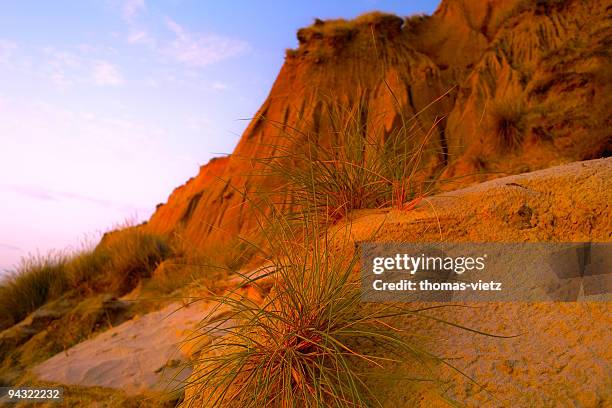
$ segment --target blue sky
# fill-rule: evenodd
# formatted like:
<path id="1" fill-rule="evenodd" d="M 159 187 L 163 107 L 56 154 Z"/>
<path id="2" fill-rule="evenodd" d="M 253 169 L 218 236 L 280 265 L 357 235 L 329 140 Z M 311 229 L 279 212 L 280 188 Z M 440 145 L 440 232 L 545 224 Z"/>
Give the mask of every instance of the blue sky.
<path id="1" fill-rule="evenodd" d="M 251 117 L 263 102 L 283 62 L 285 49 L 297 47 L 296 30 L 311 23 L 314 18 L 350 18 L 371 10 L 389 11 L 402 16 L 423 12 L 430 14 L 437 5 L 436 1 L 268 1 L 126 0 L 20 1 L 4 1 L 0 18 L 0 270 L 12 268 L 22 256 L 58 249 L 78 247 L 82 242 L 95 242 L 103 232 L 127 220 L 136 222 L 148 219 L 156 204 L 165 201 L 173 189 L 197 173 L 199 166 L 215 155 L 231 152 L 247 122 L 241 119 Z"/>

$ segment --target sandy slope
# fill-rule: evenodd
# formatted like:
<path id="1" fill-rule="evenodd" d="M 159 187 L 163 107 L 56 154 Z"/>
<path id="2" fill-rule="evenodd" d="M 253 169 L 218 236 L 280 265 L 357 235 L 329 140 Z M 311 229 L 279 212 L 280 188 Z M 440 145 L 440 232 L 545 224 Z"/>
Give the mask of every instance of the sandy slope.
<path id="1" fill-rule="evenodd" d="M 174 303 L 160 310 L 126 322 L 91 339 L 83 342 L 62 353 L 56 355 L 35 368 L 34 372 L 40 379 L 67 384 L 119 388 L 130 394 L 136 394 L 145 391 L 166 389 L 176 375 L 176 380 L 183 381 L 191 372 L 183 367 L 188 351 L 179 344 L 194 330 L 208 307 L 205 303 L 199 302 L 183 308 L 180 303 Z"/>
<path id="2" fill-rule="evenodd" d="M 509 339 L 494 339 L 421 320 L 412 319 L 396 322 L 401 327 L 410 327 L 415 333 L 427 333 L 431 340 L 430 349 L 452 359 L 458 367 L 488 388 L 484 391 L 463 377 L 442 369 L 449 382 L 447 395 L 470 406 L 523 407 L 603 407 L 612 405 L 612 350 L 610 346 L 612 327 L 612 302 L 566 302 L 564 303 L 544 302 L 469 303 L 470 309 L 441 309 L 431 315 L 490 333 L 521 336 Z M 368 211 L 355 217 L 351 226 L 352 240 L 437 242 L 612 242 L 612 157 L 558 166 L 535 172 L 502 178 L 432 197 L 412 211 Z M 385 406 L 438 406 L 426 387 L 412 391 L 388 383 L 388 389 L 380 390 Z M 399 375 L 414 376 L 413 366 L 405 365 L 396 368 Z M 606 286 L 611 289 L 610 274 Z M 585 296 L 586 301 L 596 296 Z"/>
<path id="3" fill-rule="evenodd" d="M 478 304 L 478 309 L 441 311 L 438 316 L 493 333 L 524 335 L 511 339 L 493 339 L 422 322 L 405 322 L 417 332 L 428 333 L 433 340 L 432 347 L 447 356 L 458 357 L 457 365 L 488 387 L 489 395 L 460 377 L 453 379 L 452 396 L 471 405 L 512 406 L 604 406 L 612 401 L 611 391 L 609 336 L 612 326 L 609 302 L 589 303 L 498 303 Z M 351 226 L 352 240 L 372 239 L 372 233 L 378 229 L 375 239 L 382 241 L 427 241 L 450 240 L 458 242 L 533 241 L 610 241 L 612 232 L 611 202 L 612 158 L 569 164 L 532 173 L 503 178 L 431 198 L 412 211 L 367 211 L 356 216 Z M 203 302 L 183 309 L 178 303 L 125 323 L 51 358 L 33 370 L 41 379 L 68 384 L 91 385 L 119 388 L 133 394 L 146 390 L 164 389 L 164 380 L 176 374 L 173 360 L 187 360 L 189 351 L 179 349 L 178 343 L 195 329 L 208 307 Z M 425 390 L 414 390 L 389 384 L 389 389 L 380 389 L 385 406 L 437 406 Z M 401 366 L 395 369 L 400 374 L 411 375 L 411 367 Z M 188 373 L 184 372 L 178 378 L 185 378 Z"/>

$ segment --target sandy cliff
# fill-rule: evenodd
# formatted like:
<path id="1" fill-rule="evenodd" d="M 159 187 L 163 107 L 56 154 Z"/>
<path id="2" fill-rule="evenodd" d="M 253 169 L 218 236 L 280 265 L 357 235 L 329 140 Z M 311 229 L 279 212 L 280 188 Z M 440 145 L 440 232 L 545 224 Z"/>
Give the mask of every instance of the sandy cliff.
<path id="1" fill-rule="evenodd" d="M 426 144 L 426 153 L 422 163 L 424 177 L 443 171 L 442 179 L 458 180 L 452 186 L 548 167 L 556 164 L 608 156 L 611 147 L 610 124 L 611 99 L 609 65 L 612 33 L 609 4 L 601 0 L 554 2 L 480 1 L 444 0 L 433 16 L 416 16 L 405 19 L 376 12 L 353 20 L 316 21 L 313 25 L 298 31 L 299 48 L 287 51 L 286 60 L 267 98 L 249 125 L 231 157 L 214 160 L 202 167 L 200 174 L 175 191 L 150 219 L 149 227 L 157 232 L 177 232 L 201 246 L 241 234 L 248 236 L 256 227 L 248 206 L 256 191 L 273 189 L 279 182 L 271 176 L 263 176 L 259 159 L 276 155 L 279 149 L 301 142 L 299 138 L 287 136 L 296 129 L 323 144 L 341 144 L 342 140 L 335 140 L 327 112 L 331 106 L 359 107 L 368 135 L 382 139 L 403 122 L 409 120 L 413 145 Z M 438 126 L 426 136 L 436 121 Z"/>

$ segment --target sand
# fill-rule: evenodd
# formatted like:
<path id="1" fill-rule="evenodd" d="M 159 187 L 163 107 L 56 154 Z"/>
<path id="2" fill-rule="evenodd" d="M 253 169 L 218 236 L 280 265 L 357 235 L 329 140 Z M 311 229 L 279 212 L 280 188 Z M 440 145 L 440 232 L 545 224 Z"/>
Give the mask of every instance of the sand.
<path id="1" fill-rule="evenodd" d="M 397 324 L 430 337 L 430 349 L 449 358 L 463 371 L 486 387 L 484 391 L 464 377 L 443 369 L 444 375 L 449 381 L 447 395 L 468 406 L 525 407 L 603 407 L 612 405 L 612 378 L 610 338 L 612 331 L 612 303 L 594 300 L 599 296 L 584 296 L 580 302 L 540 302 L 468 303 L 469 309 L 443 309 L 430 313 L 438 317 L 493 334 L 510 335 L 521 334 L 516 338 L 498 339 L 477 335 L 453 328 L 414 318 Z M 364 211 L 352 220 L 351 232 L 353 241 L 437 242 L 612 242 L 612 157 L 563 165 L 535 172 L 505 177 L 429 198 L 412 211 Z M 440 406 L 440 400 L 428 393 L 427 386 L 413 392 L 391 383 L 382 393 L 384 406 Z M 415 375 L 410 366 L 397 367 L 399 375 Z M 607 275 L 609 288 L 611 275 Z M 424 305 L 415 303 L 414 308 Z"/>
<path id="2" fill-rule="evenodd" d="M 203 302 L 198 302 L 185 307 L 180 303 L 173 303 L 161 310 L 150 313 L 126 322 L 79 344 L 62 353 L 58 354 L 34 368 L 34 373 L 42 380 L 74 385 L 110 387 L 123 390 L 129 394 L 138 394 L 147 391 L 161 391 L 170 390 L 177 381 L 182 381 L 192 372 L 185 365 L 190 351 L 180 343 L 192 334 L 210 306 Z"/>
<path id="3" fill-rule="evenodd" d="M 492 333 L 522 335 L 511 339 L 495 339 L 425 322 L 404 322 L 416 332 L 427 333 L 432 340 L 431 348 L 456 359 L 456 365 L 487 387 L 487 394 L 464 378 L 455 376 L 448 395 L 471 406 L 570 406 L 589 407 L 604 406 L 612 402 L 609 336 L 612 326 L 609 302 L 575 302 L 571 303 L 492 303 L 470 304 L 478 309 L 440 310 L 437 316 Z M 377 229 L 376 240 L 387 241 L 452 240 L 456 242 L 591 241 L 609 242 L 611 238 L 612 158 L 569 164 L 532 173 L 503 178 L 430 198 L 411 211 L 364 211 L 352 219 L 351 238 L 356 241 L 371 239 Z M 177 365 L 188 360 L 193 350 L 180 347 L 179 343 L 197 330 L 200 321 L 211 306 L 202 302 L 183 309 L 179 302 L 120 325 L 49 359 L 34 369 L 40 379 L 59 383 L 118 388 L 131 394 L 168 389 L 168 379 L 178 373 L 177 381 L 188 377 L 189 369 L 179 373 Z M 414 390 L 389 384 L 389 389 L 380 390 L 384 406 L 438 406 L 426 389 Z M 411 375 L 411 366 L 395 367 L 398 374 Z"/>

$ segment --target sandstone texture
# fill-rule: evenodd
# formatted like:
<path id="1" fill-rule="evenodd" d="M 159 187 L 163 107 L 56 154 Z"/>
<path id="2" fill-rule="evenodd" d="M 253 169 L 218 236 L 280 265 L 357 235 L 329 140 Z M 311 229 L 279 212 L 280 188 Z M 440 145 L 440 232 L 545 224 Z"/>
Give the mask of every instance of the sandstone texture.
<path id="1" fill-rule="evenodd" d="M 421 176 L 425 179 L 441 172 L 441 179 L 455 182 L 441 186 L 448 190 L 508 174 L 522 173 L 565 163 L 609 156 L 611 137 L 610 41 L 612 37 L 611 8 L 606 0 L 552 1 L 444 0 L 432 16 L 416 16 L 405 18 L 373 12 L 353 20 L 316 21 L 313 25 L 298 31 L 299 48 L 288 51 L 285 62 L 267 98 L 249 125 L 231 156 L 214 160 L 202 167 L 200 174 L 175 190 L 165 204 L 161 205 L 146 226 L 156 232 L 177 233 L 201 247 L 235 238 L 239 234 L 248 238 L 258 230 L 251 206 L 259 192 L 276 190 L 281 181 L 266 173 L 260 162 L 302 143 L 306 137 L 320 146 L 342 145 L 328 113 L 339 105 L 349 113 L 358 108 L 369 139 L 382 141 L 401 125 L 409 128 L 411 144 L 424 147 Z M 278 202 L 286 199 L 281 190 Z"/>
<path id="2" fill-rule="evenodd" d="M 446 396 L 469 406 L 524 407 L 602 407 L 612 404 L 612 382 L 610 336 L 612 329 L 612 310 L 610 302 L 582 301 L 578 302 L 544 302 L 464 303 L 468 308 L 450 308 L 433 310 L 430 315 L 485 332 L 500 335 L 519 335 L 512 338 L 494 338 L 471 333 L 423 319 L 406 319 L 395 322 L 396 326 L 406 328 L 407 332 L 425 334 L 431 351 L 444 356 L 466 374 L 475 379 L 479 385 L 443 366 L 439 370 L 447 376 Z M 531 173 L 502 178 L 426 199 L 413 211 L 364 211 L 349 222 L 353 241 L 400 242 L 586 242 L 612 242 L 612 159 L 601 159 L 554 167 Z M 438 393 L 431 392 L 431 384 L 409 387 L 390 381 L 379 390 L 385 406 L 445 406 Z M 409 364 L 396 367 L 396 374 L 415 377 L 415 368 Z M 415 303 L 414 308 L 432 305 Z M 347 227 L 339 225 L 338 231 Z"/>

